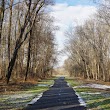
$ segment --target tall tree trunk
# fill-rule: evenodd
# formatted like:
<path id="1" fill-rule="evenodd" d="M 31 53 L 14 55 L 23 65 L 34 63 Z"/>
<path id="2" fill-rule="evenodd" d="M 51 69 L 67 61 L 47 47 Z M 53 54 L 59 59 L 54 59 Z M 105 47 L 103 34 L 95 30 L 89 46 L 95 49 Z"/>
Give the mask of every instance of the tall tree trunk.
<path id="1" fill-rule="evenodd" d="M 2 71 L 2 50 L 1 52 L 2 48 L 1 42 L 2 30 L 3 22 L 4 18 L 5 6 L 5 0 L 0 0 L 0 78 L 3 78 Z"/>
<path id="2" fill-rule="evenodd" d="M 8 29 L 9 27 L 8 34 L 8 58 L 10 62 L 10 42 L 11 32 L 12 20 L 12 12 L 13 0 L 10 0 L 10 14 L 9 21 L 9 25 Z"/>
<path id="3" fill-rule="evenodd" d="M 5 0 L 1 0 L 0 3 L 0 47 L 1 45 L 1 41 L 2 29 L 3 22 L 4 18 L 5 6 Z"/>
<path id="4" fill-rule="evenodd" d="M 25 82 L 27 80 L 27 76 L 29 71 L 29 67 L 30 59 L 30 55 L 31 43 L 32 35 L 31 37 L 32 33 L 32 29 L 30 32 L 29 42 L 28 47 L 28 53 L 27 66 L 25 76 Z"/>

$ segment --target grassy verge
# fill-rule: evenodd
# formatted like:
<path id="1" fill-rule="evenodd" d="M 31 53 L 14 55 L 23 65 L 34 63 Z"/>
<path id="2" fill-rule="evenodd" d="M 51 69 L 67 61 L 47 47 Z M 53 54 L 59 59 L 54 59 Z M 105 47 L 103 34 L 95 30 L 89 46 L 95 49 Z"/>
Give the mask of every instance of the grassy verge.
<path id="1" fill-rule="evenodd" d="M 51 85 L 55 82 L 54 81 L 53 79 L 46 79 L 48 80 L 44 80 L 37 82 L 39 83 L 32 85 L 34 86 L 29 86 L 28 88 L 24 88 L 24 90 L 20 91 L 16 91 L 14 94 L 14 92 L 10 94 L 11 93 L 5 94 L 1 94 L 0 97 L 0 110 L 19 110 L 25 107 L 27 104 L 28 103 L 35 97 L 37 97 L 38 94 L 43 92 L 49 89 L 50 85 Z"/>
<path id="2" fill-rule="evenodd" d="M 86 103 L 87 104 L 87 108 L 91 110 L 110 110 L 110 91 L 108 90 L 109 91 L 98 89 L 96 89 L 88 87 L 81 87 L 82 86 L 80 85 L 84 85 L 87 83 L 83 80 L 81 80 L 77 79 L 79 80 L 75 79 L 70 78 L 66 79 L 67 81 L 70 85 L 70 86 L 74 87 L 74 88 L 76 91 L 82 98 Z M 81 86 L 79 87 L 77 86 Z"/>

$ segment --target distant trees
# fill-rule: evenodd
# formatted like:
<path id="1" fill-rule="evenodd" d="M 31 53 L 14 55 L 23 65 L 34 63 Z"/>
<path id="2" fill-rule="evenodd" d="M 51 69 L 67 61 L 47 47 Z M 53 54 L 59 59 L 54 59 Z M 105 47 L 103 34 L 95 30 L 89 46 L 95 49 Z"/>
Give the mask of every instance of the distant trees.
<path id="1" fill-rule="evenodd" d="M 54 35 L 55 27 L 53 24 L 54 21 L 51 19 L 53 19 L 45 10 L 47 5 L 53 4 L 54 3 L 50 0 L 23 0 L 25 1 L 19 0 L 4 0 L 0 1 L 0 47 L 1 45 L 0 52 L 0 78 L 6 78 L 7 83 L 9 83 L 10 78 L 13 79 L 17 79 L 21 77 L 23 77 L 26 81 L 28 76 L 34 78 L 43 78 L 47 76 L 49 72 L 51 72 L 53 65 L 53 59 L 57 60 L 56 59 L 55 55 L 56 57 L 55 50 L 56 52 L 55 46 L 55 42 Z"/>
<path id="2" fill-rule="evenodd" d="M 68 45 L 65 47 L 69 57 L 68 60 L 65 61 L 65 64 L 69 72 L 73 75 L 78 77 L 82 77 L 88 79 L 101 80 L 106 81 L 110 81 L 110 3 L 109 1 L 105 1 L 103 5 L 102 3 L 98 9 L 97 14 L 91 19 L 87 20 L 84 24 L 84 25 L 77 26 L 73 29 L 70 30 L 72 31 L 71 33 L 69 29 L 66 33 L 67 38 L 68 36 Z"/>

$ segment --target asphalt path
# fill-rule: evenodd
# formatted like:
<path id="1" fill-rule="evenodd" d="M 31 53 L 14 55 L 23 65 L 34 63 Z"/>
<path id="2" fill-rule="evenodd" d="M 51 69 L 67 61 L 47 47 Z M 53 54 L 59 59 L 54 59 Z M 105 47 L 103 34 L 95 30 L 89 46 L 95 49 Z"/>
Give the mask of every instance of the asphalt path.
<path id="1" fill-rule="evenodd" d="M 82 105 L 81 104 L 79 101 L 79 99 L 75 92 L 73 88 L 69 86 L 65 80 L 65 78 L 63 77 L 61 77 L 59 78 L 54 81 L 54 85 L 48 90 L 43 93 L 42 97 L 33 104 L 27 106 L 24 110 L 86 110 L 86 107 Z"/>

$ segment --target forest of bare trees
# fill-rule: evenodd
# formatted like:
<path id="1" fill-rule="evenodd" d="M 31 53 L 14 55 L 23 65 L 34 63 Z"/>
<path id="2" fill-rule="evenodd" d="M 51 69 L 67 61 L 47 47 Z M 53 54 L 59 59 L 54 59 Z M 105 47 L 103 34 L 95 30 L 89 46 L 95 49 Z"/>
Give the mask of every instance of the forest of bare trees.
<path id="1" fill-rule="evenodd" d="M 100 80 L 105 81 L 110 81 L 110 1 L 108 0 L 106 0 L 102 2 L 104 3 L 98 3 L 99 7 L 97 8 L 97 12 L 89 19 L 82 25 L 79 25 L 68 30 L 67 31 L 64 35 L 68 38 L 67 43 L 68 43 L 65 47 L 65 48 L 69 57 L 65 62 L 65 69 L 69 71 L 70 75 L 72 75 L 76 77 L 82 77 L 86 79 Z"/>
<path id="2" fill-rule="evenodd" d="M 6 80 L 7 84 L 9 81 L 22 79 L 23 80 L 27 80 L 27 78 L 31 78 L 38 79 L 38 78 L 42 79 L 52 74 L 53 67 L 56 62 L 56 47 L 54 35 L 54 30 L 55 32 L 56 28 L 53 24 L 53 19 L 51 15 L 50 17 L 48 10 L 46 10 L 48 5 L 52 5 L 55 3 L 51 1 L 53 0 L 0 0 L 0 80 Z"/>

